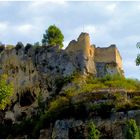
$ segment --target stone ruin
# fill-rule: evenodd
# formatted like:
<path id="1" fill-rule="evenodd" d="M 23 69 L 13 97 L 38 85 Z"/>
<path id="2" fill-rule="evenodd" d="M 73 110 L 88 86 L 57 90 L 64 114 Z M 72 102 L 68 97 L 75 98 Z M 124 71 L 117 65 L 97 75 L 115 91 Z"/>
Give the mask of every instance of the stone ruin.
<path id="1" fill-rule="evenodd" d="M 110 47 L 103 48 L 97 47 L 96 49 L 95 45 L 91 45 L 90 42 L 90 38 L 88 33 L 81 33 L 77 40 L 78 41 L 74 40 L 71 41 L 66 49 L 66 52 L 73 58 L 75 62 L 77 62 L 83 73 L 84 74 L 92 74 L 98 77 L 102 77 L 106 75 L 107 74 L 111 74 L 111 75 L 115 74 L 119 74 L 124 75 L 124 72 L 122 66 L 122 59 L 119 52 L 115 44 L 108 46 Z"/>

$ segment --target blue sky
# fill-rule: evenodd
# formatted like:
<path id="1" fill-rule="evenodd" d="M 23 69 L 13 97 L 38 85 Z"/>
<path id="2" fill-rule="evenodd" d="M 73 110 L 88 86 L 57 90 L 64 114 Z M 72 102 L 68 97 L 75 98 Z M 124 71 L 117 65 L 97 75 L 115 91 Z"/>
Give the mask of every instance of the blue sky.
<path id="1" fill-rule="evenodd" d="M 62 31 L 65 37 L 64 46 L 65 44 L 65 48 L 71 40 L 77 38 L 82 31 L 90 33 L 91 42 L 97 46 L 103 47 L 107 47 L 111 44 L 116 44 L 118 48 L 123 59 L 123 65 L 126 77 L 128 77 L 140 79 L 140 67 L 135 66 L 135 59 L 139 51 L 136 47 L 136 43 L 140 41 L 140 2 L 104 2 L 98 2 L 92 1 L 88 2 L 68 1 L 56 1 L 58 2 L 50 1 L 27 1 L 23 2 L 17 1 L 7 2 L 9 1 L 4 2 L 0 1 L 0 41 L 6 44 L 15 44 L 19 41 L 22 41 L 25 45 L 27 42 L 32 43 L 42 40 L 42 35 L 49 25 L 54 24 L 59 27 Z"/>

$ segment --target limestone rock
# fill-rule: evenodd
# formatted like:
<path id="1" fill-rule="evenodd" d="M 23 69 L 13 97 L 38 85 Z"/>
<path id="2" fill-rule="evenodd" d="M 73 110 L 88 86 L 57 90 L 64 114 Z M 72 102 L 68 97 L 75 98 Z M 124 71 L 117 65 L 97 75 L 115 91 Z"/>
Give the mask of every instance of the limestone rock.
<path id="1" fill-rule="evenodd" d="M 57 120 L 55 123 L 55 125 L 53 129 L 52 136 L 53 139 L 68 139 L 69 138 L 68 135 L 68 131 L 69 127 L 68 126 L 67 121 L 63 120 Z"/>
<path id="2" fill-rule="evenodd" d="M 3 119 L 8 120 L 12 120 L 10 121 L 15 122 L 15 117 L 13 112 L 11 111 L 7 111 L 5 114 L 5 118 Z"/>

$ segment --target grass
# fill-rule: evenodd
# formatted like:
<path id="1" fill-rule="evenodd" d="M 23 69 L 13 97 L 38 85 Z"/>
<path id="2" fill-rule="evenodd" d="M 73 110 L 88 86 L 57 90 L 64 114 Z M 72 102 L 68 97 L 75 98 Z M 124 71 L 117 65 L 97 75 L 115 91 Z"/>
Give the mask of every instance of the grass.
<path id="1" fill-rule="evenodd" d="M 85 92 L 88 93 L 94 91 L 92 90 L 105 89 L 121 89 L 135 91 L 140 90 L 140 81 L 133 79 L 128 79 L 123 77 L 119 75 L 114 75 L 112 76 L 108 75 L 102 78 L 96 78 L 92 76 L 90 76 L 86 78 L 75 76 L 77 77 L 73 78 L 71 82 L 74 83 L 75 86 L 71 86 L 65 89 L 65 93 L 68 94 L 72 95 L 73 93 L 73 95 Z"/>

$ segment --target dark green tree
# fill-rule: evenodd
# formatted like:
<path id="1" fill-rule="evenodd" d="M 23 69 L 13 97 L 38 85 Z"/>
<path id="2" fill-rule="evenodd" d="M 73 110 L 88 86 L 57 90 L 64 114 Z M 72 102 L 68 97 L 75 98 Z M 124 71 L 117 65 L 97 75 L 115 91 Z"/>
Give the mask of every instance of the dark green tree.
<path id="1" fill-rule="evenodd" d="M 128 139 L 139 139 L 139 129 L 135 121 L 136 120 L 131 119 L 126 122 L 126 127 L 125 138 Z"/>
<path id="2" fill-rule="evenodd" d="M 136 65 L 139 66 L 140 64 L 140 54 L 138 54 L 136 59 L 135 62 L 136 60 Z M 137 48 L 140 49 L 140 43 L 139 41 L 136 45 Z"/>
<path id="3" fill-rule="evenodd" d="M 54 25 L 52 25 L 50 26 L 49 27 L 46 31 L 44 35 L 43 33 L 42 45 L 46 45 L 44 46 L 49 45 L 50 45 L 54 46 L 59 45 L 61 49 L 63 46 L 64 37 L 60 29 Z"/>
<path id="4" fill-rule="evenodd" d="M 88 129 L 88 139 L 99 139 L 100 135 L 100 133 L 98 129 L 97 129 L 95 125 L 91 120 L 88 124 L 87 131 Z"/>

